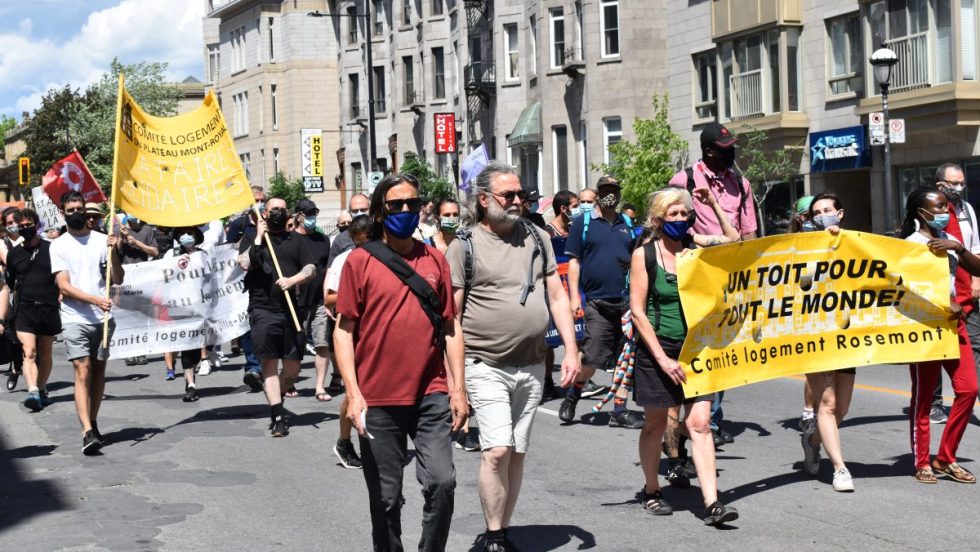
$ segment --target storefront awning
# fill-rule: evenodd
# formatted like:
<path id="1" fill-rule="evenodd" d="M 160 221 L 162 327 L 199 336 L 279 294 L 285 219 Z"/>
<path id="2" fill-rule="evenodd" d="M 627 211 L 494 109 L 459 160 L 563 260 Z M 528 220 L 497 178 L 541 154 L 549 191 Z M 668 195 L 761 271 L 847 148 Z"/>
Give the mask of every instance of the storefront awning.
<path id="1" fill-rule="evenodd" d="M 508 138 L 508 147 L 515 147 L 527 144 L 540 144 L 543 140 L 542 135 L 541 118 L 540 114 L 541 108 L 541 102 L 535 102 L 523 109 L 512 132 Z"/>

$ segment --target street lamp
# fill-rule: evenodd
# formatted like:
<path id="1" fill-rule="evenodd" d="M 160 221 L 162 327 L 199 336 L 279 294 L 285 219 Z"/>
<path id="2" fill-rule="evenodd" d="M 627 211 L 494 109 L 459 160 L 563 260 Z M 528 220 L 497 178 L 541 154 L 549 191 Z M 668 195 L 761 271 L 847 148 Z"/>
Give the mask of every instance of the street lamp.
<path id="1" fill-rule="evenodd" d="M 329 17 L 333 18 L 346 17 L 365 20 L 365 29 L 366 37 L 365 41 L 367 73 L 366 77 L 368 92 L 368 131 L 369 153 L 368 167 L 371 172 L 376 171 L 375 119 L 373 69 L 371 35 L 371 1 L 364 1 L 366 13 L 362 14 L 354 13 L 322 13 L 318 11 L 310 12 L 306 15 L 313 17 Z"/>
<path id="2" fill-rule="evenodd" d="M 884 144 L 884 189 L 886 230 L 887 234 L 892 234 L 896 221 L 895 211 L 896 206 L 891 179 L 890 126 L 888 108 L 888 92 L 894 66 L 898 63 L 898 56 L 884 45 L 872 54 L 870 61 L 873 67 L 874 77 L 880 88 L 882 103 L 882 111 L 885 129 Z"/>

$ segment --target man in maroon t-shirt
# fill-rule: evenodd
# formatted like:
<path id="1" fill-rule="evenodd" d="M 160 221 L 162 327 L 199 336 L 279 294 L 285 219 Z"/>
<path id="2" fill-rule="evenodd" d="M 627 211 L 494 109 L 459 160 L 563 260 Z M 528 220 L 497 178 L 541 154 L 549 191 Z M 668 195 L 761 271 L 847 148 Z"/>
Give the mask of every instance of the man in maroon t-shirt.
<path id="1" fill-rule="evenodd" d="M 440 337 L 415 294 L 388 267 L 363 248 L 352 250 L 343 268 L 336 309 L 339 317 L 334 336 L 337 365 L 343 378 L 349 402 L 347 415 L 360 435 L 363 469 L 369 495 L 374 550 L 402 551 L 400 514 L 407 436 L 412 438 L 419 459 L 416 470 L 425 501 L 419 551 L 444 551 L 454 506 L 455 477 L 450 432 L 461 428 L 467 416 L 467 398 L 463 383 L 463 337 L 455 312 L 450 271 L 445 257 L 435 248 L 412 239 L 420 214 L 419 184 L 413 176 L 393 174 L 382 180 L 372 197 L 369 215 L 374 222 L 371 237 L 391 249 L 437 292 L 444 332 Z M 454 389 L 448 389 L 442 342 Z"/>

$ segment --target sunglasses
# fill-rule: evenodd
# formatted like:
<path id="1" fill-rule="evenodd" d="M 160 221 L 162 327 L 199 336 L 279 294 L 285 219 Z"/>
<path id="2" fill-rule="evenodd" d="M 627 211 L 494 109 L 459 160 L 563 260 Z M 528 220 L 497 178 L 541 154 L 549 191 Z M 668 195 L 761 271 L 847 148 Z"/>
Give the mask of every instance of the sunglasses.
<path id="1" fill-rule="evenodd" d="M 69 208 L 64 210 L 64 214 L 69 215 L 80 212 L 84 212 L 85 208 L 83 207 L 78 207 L 76 208 Z"/>
<path id="2" fill-rule="evenodd" d="M 400 212 L 404 210 L 407 205 L 409 212 L 420 212 L 423 203 L 421 198 L 410 198 L 408 199 L 398 199 L 385 201 L 385 205 L 388 212 Z"/>
<path id="3" fill-rule="evenodd" d="M 513 202 L 515 198 L 519 198 L 521 201 L 525 201 L 527 198 L 527 192 L 522 189 L 517 191 L 510 191 L 500 194 L 490 191 L 491 194 L 497 197 L 503 198 L 506 202 L 511 203 Z"/>

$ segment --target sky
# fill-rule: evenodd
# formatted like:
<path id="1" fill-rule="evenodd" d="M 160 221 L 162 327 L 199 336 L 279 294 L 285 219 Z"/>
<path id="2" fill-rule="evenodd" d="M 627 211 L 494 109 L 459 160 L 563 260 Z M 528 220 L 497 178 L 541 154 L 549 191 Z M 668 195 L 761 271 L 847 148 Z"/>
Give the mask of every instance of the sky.
<path id="1" fill-rule="evenodd" d="M 112 59 L 117 56 L 122 63 L 168 62 L 167 79 L 177 83 L 191 75 L 203 81 L 203 53 L 202 22 L 205 0 L 0 0 L 0 113 L 20 119 L 23 111 L 33 112 L 48 89 L 69 85 L 83 90 L 109 70 Z"/>

